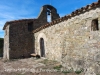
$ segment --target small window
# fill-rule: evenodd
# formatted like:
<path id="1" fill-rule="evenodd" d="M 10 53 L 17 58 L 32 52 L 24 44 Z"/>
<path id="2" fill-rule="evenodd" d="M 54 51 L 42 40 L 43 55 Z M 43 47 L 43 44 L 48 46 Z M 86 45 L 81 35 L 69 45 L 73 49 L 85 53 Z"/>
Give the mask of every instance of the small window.
<path id="1" fill-rule="evenodd" d="M 98 19 L 94 19 L 93 21 L 92 19 L 91 29 L 92 31 L 96 31 L 99 30 L 98 21 Z"/>
<path id="2" fill-rule="evenodd" d="M 31 23 L 28 23 L 28 31 L 32 31 L 33 29 L 33 22 L 29 22 Z"/>

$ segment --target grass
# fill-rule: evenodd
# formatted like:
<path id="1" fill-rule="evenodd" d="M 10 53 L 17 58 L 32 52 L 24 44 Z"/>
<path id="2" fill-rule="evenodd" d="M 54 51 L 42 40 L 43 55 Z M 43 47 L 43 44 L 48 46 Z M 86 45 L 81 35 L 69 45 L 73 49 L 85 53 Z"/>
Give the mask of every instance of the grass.
<path id="1" fill-rule="evenodd" d="M 59 66 L 55 66 L 54 69 L 59 70 L 57 71 L 61 70 L 62 66 L 63 65 L 57 65 Z"/>
<path id="2" fill-rule="evenodd" d="M 7 59 L 3 60 L 4 63 L 9 62 L 18 61 L 18 59 L 12 59 L 8 60 Z"/>
<path id="3" fill-rule="evenodd" d="M 62 73 L 67 74 L 67 73 L 71 73 L 73 72 L 69 70 L 66 70 L 62 71 Z"/>
<path id="4" fill-rule="evenodd" d="M 47 64 L 49 61 L 50 60 L 46 59 L 42 61 L 43 64 Z"/>
<path id="5" fill-rule="evenodd" d="M 63 70 L 62 73 L 67 74 L 68 73 L 72 73 L 73 72 L 73 68 L 65 70 Z"/>
<path id="6" fill-rule="evenodd" d="M 75 73 L 78 74 L 82 73 L 84 70 L 85 69 L 79 69 L 81 70 L 76 70 Z"/>
<path id="7" fill-rule="evenodd" d="M 80 69 L 79 71 L 75 71 L 76 74 L 80 74 L 81 73 Z"/>
<path id="8" fill-rule="evenodd" d="M 53 68 L 57 70 L 57 72 L 61 72 L 65 74 L 70 73 L 74 72 L 73 71 L 73 68 L 68 70 L 62 68 L 64 67 L 61 65 L 57 65 L 59 66 L 56 66 Z"/>
<path id="9" fill-rule="evenodd" d="M 50 60 L 46 59 L 44 61 L 45 63 L 49 61 Z"/>
<path id="10" fill-rule="evenodd" d="M 25 75 L 23 74 L 16 74 L 19 75 Z"/>
<path id="11" fill-rule="evenodd" d="M 52 65 L 58 63 L 57 61 L 45 59 L 42 61 L 40 62 L 46 65 Z"/>

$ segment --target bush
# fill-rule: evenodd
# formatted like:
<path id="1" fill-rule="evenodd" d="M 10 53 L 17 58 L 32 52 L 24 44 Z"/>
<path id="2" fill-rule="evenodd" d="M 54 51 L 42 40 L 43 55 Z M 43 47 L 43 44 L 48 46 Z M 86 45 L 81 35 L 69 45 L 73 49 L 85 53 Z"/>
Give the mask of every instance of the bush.
<path id="1" fill-rule="evenodd" d="M 85 70 L 83 68 L 74 72 L 77 74 L 79 74 L 83 72 Z"/>

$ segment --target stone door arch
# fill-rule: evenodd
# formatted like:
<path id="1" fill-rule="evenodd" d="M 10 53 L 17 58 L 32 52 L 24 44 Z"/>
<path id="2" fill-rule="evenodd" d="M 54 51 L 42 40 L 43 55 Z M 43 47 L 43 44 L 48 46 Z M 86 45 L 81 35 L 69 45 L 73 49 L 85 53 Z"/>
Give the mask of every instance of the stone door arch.
<path id="1" fill-rule="evenodd" d="M 40 38 L 40 51 L 41 57 L 45 57 L 45 50 L 44 39 L 42 38 Z"/>

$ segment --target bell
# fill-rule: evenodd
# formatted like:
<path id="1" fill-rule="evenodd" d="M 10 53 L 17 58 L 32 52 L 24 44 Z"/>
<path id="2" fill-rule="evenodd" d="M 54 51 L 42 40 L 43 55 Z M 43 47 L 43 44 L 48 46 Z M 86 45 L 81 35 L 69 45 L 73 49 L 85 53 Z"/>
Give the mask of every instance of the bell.
<path id="1" fill-rule="evenodd" d="M 50 12 L 48 12 L 48 15 L 50 15 Z"/>
<path id="2" fill-rule="evenodd" d="M 47 14 L 50 15 L 51 12 L 48 8 L 47 10 Z"/>

